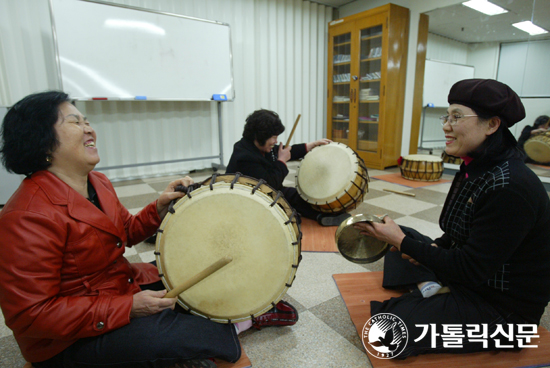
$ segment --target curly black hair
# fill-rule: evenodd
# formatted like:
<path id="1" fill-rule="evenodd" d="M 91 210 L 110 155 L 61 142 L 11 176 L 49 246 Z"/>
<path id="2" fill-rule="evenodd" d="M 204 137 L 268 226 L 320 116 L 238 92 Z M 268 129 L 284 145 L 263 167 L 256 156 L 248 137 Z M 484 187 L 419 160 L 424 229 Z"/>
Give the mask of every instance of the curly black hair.
<path id="1" fill-rule="evenodd" d="M 547 123 L 550 119 L 550 117 L 546 115 L 542 115 L 538 117 L 537 118 L 534 123 L 534 128 L 538 128 Z"/>
<path id="2" fill-rule="evenodd" d="M 253 112 L 246 118 L 246 122 L 243 133 L 244 138 L 252 142 L 257 141 L 260 146 L 263 146 L 267 140 L 273 136 L 277 136 L 284 132 L 285 128 L 281 121 L 278 114 L 271 110 L 261 109 Z"/>
<path id="3" fill-rule="evenodd" d="M 59 106 L 65 102 L 71 102 L 68 95 L 60 91 L 47 91 L 29 95 L 25 97 L 10 108 L 3 120 L 1 132 L 1 146 L 0 151 L 2 164 L 10 172 L 29 176 L 35 172 L 46 169 L 52 164 L 45 159 L 55 150 L 59 143 L 54 126 L 59 116 Z"/>

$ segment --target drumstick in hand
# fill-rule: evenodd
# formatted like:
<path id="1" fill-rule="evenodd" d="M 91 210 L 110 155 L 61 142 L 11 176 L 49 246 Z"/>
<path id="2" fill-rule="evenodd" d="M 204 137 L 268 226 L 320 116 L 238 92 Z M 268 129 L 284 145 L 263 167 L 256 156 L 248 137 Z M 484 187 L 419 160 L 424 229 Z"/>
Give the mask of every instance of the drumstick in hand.
<path id="1" fill-rule="evenodd" d="M 299 119 L 300 121 L 301 114 L 298 114 L 297 118 L 295 122 L 292 130 L 290 134 L 286 144 L 284 148 L 288 147 L 291 141 L 291 139 L 297 126 Z"/>
<path id="2" fill-rule="evenodd" d="M 163 298 L 172 298 L 176 297 L 183 292 L 196 284 L 220 269 L 228 264 L 232 261 L 232 257 L 227 256 L 220 259 L 208 267 L 182 283 L 167 293 Z"/>

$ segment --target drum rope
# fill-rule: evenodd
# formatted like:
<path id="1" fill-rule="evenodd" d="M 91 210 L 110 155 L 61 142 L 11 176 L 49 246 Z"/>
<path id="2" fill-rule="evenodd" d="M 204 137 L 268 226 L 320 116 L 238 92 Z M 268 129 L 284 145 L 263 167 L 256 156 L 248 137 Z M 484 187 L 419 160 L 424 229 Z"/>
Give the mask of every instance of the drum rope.
<path id="1" fill-rule="evenodd" d="M 260 187 L 262 185 L 267 183 L 264 179 L 260 179 L 257 184 L 252 190 L 251 195 L 255 195 L 254 194 Z"/>
<path id="2" fill-rule="evenodd" d="M 345 206 L 340 200 L 340 198 L 336 198 L 336 199 L 342 208 L 343 210 L 345 207 Z M 332 208 L 331 206 L 331 211 L 334 212 L 335 212 Z M 347 193 L 349 193 L 346 190 L 344 191 Z"/>
<path id="3" fill-rule="evenodd" d="M 239 178 L 242 174 L 239 172 L 238 171 L 235 175 L 234 179 L 231 181 L 230 188 L 231 190 L 234 189 L 234 184 L 237 183 Z"/>
<path id="4" fill-rule="evenodd" d="M 212 176 L 211 180 L 210 181 L 210 185 L 209 185 L 211 192 L 214 188 L 213 187 L 213 185 L 217 180 L 218 174 L 216 173 L 215 172 Z"/>
<path id="5" fill-rule="evenodd" d="M 353 181 L 350 182 L 361 192 L 360 198 L 361 197 L 363 197 L 364 193 L 364 188 L 363 188 L 358 185 Z"/>
<path id="6" fill-rule="evenodd" d="M 283 195 L 281 191 L 277 191 L 277 195 L 273 202 L 270 205 L 270 207 L 273 207 L 279 200 L 282 195 Z"/>
<path id="7" fill-rule="evenodd" d="M 297 212 L 293 209 L 292 208 L 292 212 L 288 220 L 288 221 L 285 222 L 284 225 L 287 225 L 292 222 L 292 219 L 295 218 L 298 220 L 297 216 Z"/>

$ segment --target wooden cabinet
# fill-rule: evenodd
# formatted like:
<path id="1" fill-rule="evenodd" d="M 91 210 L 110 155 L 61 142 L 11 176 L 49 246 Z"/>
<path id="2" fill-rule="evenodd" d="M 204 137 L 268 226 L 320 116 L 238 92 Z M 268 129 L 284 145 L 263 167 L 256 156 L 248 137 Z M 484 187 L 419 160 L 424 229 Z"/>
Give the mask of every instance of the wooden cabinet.
<path id="1" fill-rule="evenodd" d="M 367 167 L 379 169 L 397 165 L 401 149 L 409 22 L 409 10 L 392 4 L 388 4 L 377 8 L 330 22 L 329 27 L 328 68 L 327 137 L 337 142 L 342 142 L 349 146 L 363 158 Z"/>

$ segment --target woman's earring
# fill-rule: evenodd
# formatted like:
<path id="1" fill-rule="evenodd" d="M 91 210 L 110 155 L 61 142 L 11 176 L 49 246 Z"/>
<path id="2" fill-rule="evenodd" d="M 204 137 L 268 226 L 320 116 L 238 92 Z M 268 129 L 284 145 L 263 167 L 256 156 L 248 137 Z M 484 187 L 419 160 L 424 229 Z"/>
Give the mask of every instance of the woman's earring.
<path id="1" fill-rule="evenodd" d="M 46 161 L 49 163 L 53 162 L 52 161 L 52 156 L 48 155 L 46 157 Z"/>

